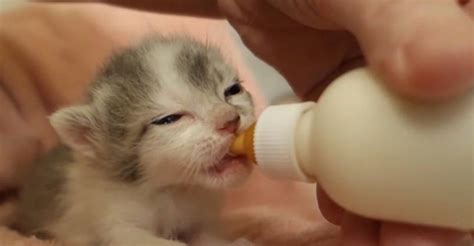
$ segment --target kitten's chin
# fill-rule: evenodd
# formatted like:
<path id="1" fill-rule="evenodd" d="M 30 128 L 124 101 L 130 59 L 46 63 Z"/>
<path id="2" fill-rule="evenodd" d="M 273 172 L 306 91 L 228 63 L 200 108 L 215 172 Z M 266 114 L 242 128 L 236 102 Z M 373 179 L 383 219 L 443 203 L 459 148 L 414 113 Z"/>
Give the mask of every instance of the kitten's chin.
<path id="1" fill-rule="evenodd" d="M 251 163 L 247 160 L 245 158 L 226 155 L 218 164 L 212 166 L 202 170 L 199 176 L 199 180 L 209 187 L 214 188 L 224 188 L 236 186 L 241 184 L 246 181 L 250 174 L 253 168 Z"/>

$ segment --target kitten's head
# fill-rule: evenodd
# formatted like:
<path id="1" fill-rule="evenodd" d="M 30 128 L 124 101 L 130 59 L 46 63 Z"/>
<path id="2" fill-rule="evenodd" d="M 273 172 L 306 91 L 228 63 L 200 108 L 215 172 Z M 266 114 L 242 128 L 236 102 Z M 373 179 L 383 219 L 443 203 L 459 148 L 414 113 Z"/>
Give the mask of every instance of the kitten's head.
<path id="1" fill-rule="evenodd" d="M 236 133 L 248 127 L 254 120 L 253 104 L 250 96 L 241 85 L 236 70 L 225 61 L 218 49 L 186 38 L 177 38 L 171 39 L 155 38 L 147 41 L 139 46 L 125 51 L 113 57 L 91 87 L 87 104 L 62 109 L 52 115 L 51 122 L 63 142 L 69 146 L 76 152 L 76 156 L 124 180 L 151 183 L 155 185 L 185 184 L 200 185 L 217 188 L 235 184 L 245 179 L 251 171 L 251 166 L 242 159 L 228 155 L 228 149 Z"/>

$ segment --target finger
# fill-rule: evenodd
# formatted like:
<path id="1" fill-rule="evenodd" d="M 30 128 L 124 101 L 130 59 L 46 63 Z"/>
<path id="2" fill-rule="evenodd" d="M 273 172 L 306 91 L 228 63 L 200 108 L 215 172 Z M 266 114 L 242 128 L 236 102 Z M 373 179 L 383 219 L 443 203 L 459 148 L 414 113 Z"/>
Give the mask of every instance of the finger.
<path id="1" fill-rule="evenodd" d="M 9 31 L 4 31 L 2 38 L 2 42 L 0 45 L 0 53 L 9 58 L 4 61 L 1 68 L 2 76 L 2 88 L 14 105 L 15 109 L 18 114 L 17 118 L 27 123 L 24 128 L 24 132 L 31 132 L 35 131 L 35 134 L 41 135 L 40 139 L 45 150 L 55 145 L 55 134 L 48 122 L 47 117 L 48 112 L 44 97 L 41 96 L 41 90 L 34 82 L 39 74 L 31 68 L 30 64 L 35 64 L 34 60 L 27 60 L 24 49 L 21 49 L 19 42 L 14 42 L 13 36 L 9 37 Z M 16 125 L 12 126 L 17 129 L 21 127 Z"/>
<path id="2" fill-rule="evenodd" d="M 220 0 L 218 2 L 219 8 L 222 12 L 231 22 L 238 23 L 242 25 L 251 25 L 255 27 L 269 29 L 280 28 L 295 29 L 306 29 L 301 24 L 285 15 L 264 1 L 248 0 Z"/>
<path id="3" fill-rule="evenodd" d="M 334 22 L 329 19 L 324 18 L 321 14 L 317 4 L 318 1 L 296 0 L 297 1 L 279 0 L 266 0 L 269 4 L 283 13 L 303 24 L 310 27 L 318 29 L 327 30 L 337 30 L 342 28 Z"/>
<path id="4" fill-rule="evenodd" d="M 470 234 L 446 229 L 429 228 L 425 227 L 416 226 L 393 223 L 385 223 L 381 225 L 380 234 L 380 241 L 382 246 L 415 246 L 419 245 L 428 246 L 464 246 L 473 245 Z"/>
<path id="5" fill-rule="evenodd" d="M 471 18 L 474 22 L 474 1 L 470 0 L 468 0 L 463 6 L 463 8 L 465 11 Z"/>
<path id="6" fill-rule="evenodd" d="M 298 95 L 306 100 L 310 97 L 309 92 L 319 90 L 321 83 L 336 75 L 335 71 L 345 60 L 350 59 L 359 55 L 359 49 L 353 37 L 346 32 L 334 31 L 322 31 L 307 27 L 298 23 L 263 1 L 247 0 L 223 0 L 218 2 L 224 14 L 232 25 L 239 33 L 245 45 L 257 56 L 280 72 L 287 80 Z"/>
<path id="7" fill-rule="evenodd" d="M 359 41 L 370 66 L 393 87 L 407 95 L 418 98 L 444 98 L 462 93 L 474 85 L 474 30 L 471 19 L 456 1 L 425 0 L 421 1 L 363 0 L 346 1 L 342 0 L 312 0 L 313 4 L 320 9 L 319 13 L 352 31 Z"/>
<path id="8" fill-rule="evenodd" d="M 0 133 L 5 133 L 11 131 L 15 128 L 17 128 L 21 123 L 20 116 L 18 112 L 17 106 L 14 104 L 9 95 L 7 95 L 4 89 L 3 84 L 0 79 L 0 112 L 2 112 L 2 117 L 0 121 Z"/>
<path id="9" fill-rule="evenodd" d="M 0 78 L 0 112 L 2 112 L 2 116 L 0 122 L 0 133 L 7 133 L 20 132 L 30 136 L 33 132 L 31 129 L 27 128 L 25 120 L 21 115 L 18 106 L 14 101 L 11 96 L 7 93 L 4 87 L 2 80 Z"/>
<path id="10" fill-rule="evenodd" d="M 317 198 L 319 209 L 320 209 L 323 216 L 330 222 L 337 225 L 340 225 L 342 221 L 342 218 L 344 214 L 344 209 L 339 206 L 335 203 L 332 200 L 323 189 L 319 186 L 317 186 Z"/>
<path id="11" fill-rule="evenodd" d="M 34 136 L 32 131 L 30 130 L 22 119 L 10 97 L 5 93 L 0 84 L 0 111 L 3 117 L 0 120 L 0 190 L 6 187 L 11 187 L 19 184 L 21 176 L 27 169 L 32 160 L 36 157 L 40 149 L 40 144 L 38 138 Z"/>
<path id="12" fill-rule="evenodd" d="M 346 213 L 343 218 L 341 223 L 342 233 L 342 245 L 353 246 L 379 246 L 379 227 L 377 222 L 366 219 L 353 215 L 349 213 Z"/>
<path id="13" fill-rule="evenodd" d="M 364 49 L 368 55 L 368 61 L 390 84 L 394 88 L 412 97 L 426 99 L 451 97 L 463 93 L 474 85 L 474 34 L 471 21 L 454 2 L 437 3 L 433 1 L 432 5 L 428 5 L 421 15 L 412 10 L 406 21 L 392 21 L 391 27 L 386 28 L 387 45 L 383 45 L 373 38 L 369 36 L 371 32 L 376 32 L 380 27 L 369 30 L 360 36 L 360 40 L 366 40 Z M 400 10 L 405 12 L 416 7 L 407 5 Z M 404 34 L 395 30 L 404 27 Z M 394 50 L 388 54 L 387 50 Z"/>
<path id="14" fill-rule="evenodd" d="M 162 0 L 158 1 L 150 0 L 137 0 L 133 1 L 125 0 L 79 0 L 71 1 L 73 0 L 36 0 L 39 2 L 100 2 L 132 8 L 142 10 L 159 12 L 164 13 L 179 14 L 186 15 L 190 15 L 204 17 L 218 18 L 222 16 L 221 15 L 217 7 L 217 0 L 195 0 L 191 1 L 183 0 Z"/>

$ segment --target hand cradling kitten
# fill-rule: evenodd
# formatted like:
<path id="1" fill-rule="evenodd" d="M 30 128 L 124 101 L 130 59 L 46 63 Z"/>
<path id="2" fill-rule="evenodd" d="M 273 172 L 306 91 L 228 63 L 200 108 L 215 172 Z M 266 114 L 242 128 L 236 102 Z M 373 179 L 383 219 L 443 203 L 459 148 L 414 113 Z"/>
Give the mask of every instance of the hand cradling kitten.
<path id="1" fill-rule="evenodd" d="M 82 104 L 61 109 L 52 115 L 50 119 L 64 146 L 59 147 L 48 156 L 38 162 L 21 194 L 16 227 L 26 234 L 48 235 L 67 245 L 121 246 L 174 245 L 242 245 L 237 242 L 229 242 L 219 234 L 220 197 L 224 189 L 242 183 L 251 173 L 252 166 L 244 160 L 227 154 L 228 149 L 236 133 L 248 127 L 255 119 L 251 96 L 242 88 L 236 70 L 226 62 L 217 48 L 183 37 L 166 38 L 154 37 L 113 56 L 89 87 L 87 100 Z"/>

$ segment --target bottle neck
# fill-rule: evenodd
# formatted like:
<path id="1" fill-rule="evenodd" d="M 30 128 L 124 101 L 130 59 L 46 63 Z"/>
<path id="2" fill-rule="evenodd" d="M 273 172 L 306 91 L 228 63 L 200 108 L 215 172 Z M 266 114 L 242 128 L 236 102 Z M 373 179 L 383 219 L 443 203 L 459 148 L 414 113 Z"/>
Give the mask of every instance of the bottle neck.
<path id="1" fill-rule="evenodd" d="M 295 138 L 295 147 L 297 158 L 298 164 L 303 172 L 309 180 L 316 182 L 316 177 L 318 164 L 314 155 L 314 151 L 309 147 L 312 146 L 311 140 L 314 136 L 311 135 L 313 124 L 312 125 L 313 116 L 313 108 L 305 112 L 301 115 L 300 119 L 296 128 Z"/>

